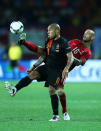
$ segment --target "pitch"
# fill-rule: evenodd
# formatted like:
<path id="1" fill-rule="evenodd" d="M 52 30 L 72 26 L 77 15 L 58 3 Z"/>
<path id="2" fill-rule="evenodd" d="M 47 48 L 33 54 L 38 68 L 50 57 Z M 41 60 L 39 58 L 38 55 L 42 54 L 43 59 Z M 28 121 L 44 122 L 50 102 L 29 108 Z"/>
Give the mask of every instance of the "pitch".
<path id="1" fill-rule="evenodd" d="M 33 82 L 30 86 L 26 87 L 17 93 L 14 97 L 10 97 L 6 89 L 4 89 L 4 83 L 0 81 L 0 131 L 33 131 L 31 130 L 38 131 L 88 131 L 101 131 L 101 83 L 66 83 L 65 86 L 65 91 L 67 95 L 67 107 L 71 120 L 69 121 L 64 121 L 62 117 L 61 108 L 60 102 L 59 105 L 59 113 L 61 120 L 58 122 L 48 122 L 48 120 L 52 118 L 52 114 L 51 110 L 50 99 L 48 91 L 48 88 L 43 87 L 44 83 L 39 83 Z M 18 83 L 13 81 L 12 80 L 12 84 Z"/>

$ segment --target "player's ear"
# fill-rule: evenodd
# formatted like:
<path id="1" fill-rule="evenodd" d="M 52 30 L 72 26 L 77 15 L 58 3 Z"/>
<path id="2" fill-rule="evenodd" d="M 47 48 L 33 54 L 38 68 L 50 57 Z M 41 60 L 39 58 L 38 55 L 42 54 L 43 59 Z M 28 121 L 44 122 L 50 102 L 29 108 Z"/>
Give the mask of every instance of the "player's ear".
<path id="1" fill-rule="evenodd" d="M 56 33 L 60 33 L 60 30 L 56 29 Z"/>
<path id="2" fill-rule="evenodd" d="M 95 38 L 95 36 L 93 36 L 92 35 L 91 40 L 94 40 Z"/>

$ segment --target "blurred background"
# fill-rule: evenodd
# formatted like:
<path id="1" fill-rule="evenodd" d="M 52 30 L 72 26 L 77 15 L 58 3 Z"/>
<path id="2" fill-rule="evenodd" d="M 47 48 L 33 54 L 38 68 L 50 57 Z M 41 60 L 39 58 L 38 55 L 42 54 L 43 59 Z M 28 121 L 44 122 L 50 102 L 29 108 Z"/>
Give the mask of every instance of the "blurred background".
<path id="1" fill-rule="evenodd" d="M 61 35 L 67 39 L 68 40 L 70 40 L 76 38 L 81 39 L 85 29 L 89 28 L 94 30 L 96 33 L 96 37 L 92 44 L 91 48 L 92 52 L 92 56 L 91 59 L 97 59 L 97 60 L 101 58 L 101 5 L 101 0 L 48 0 L 1 0 L 0 3 L 0 56 L 0 79 L 17 79 L 25 75 L 25 70 L 30 67 L 33 62 L 34 61 L 30 61 L 33 60 L 37 59 L 37 56 L 24 47 L 17 50 L 21 54 L 14 60 L 18 62 L 11 64 L 12 57 L 11 59 L 12 54 L 9 53 L 10 47 L 15 44 L 16 45 L 18 40 L 18 36 L 10 33 L 9 28 L 11 22 L 14 21 L 20 21 L 24 24 L 25 30 L 26 33 L 27 31 L 27 40 L 31 42 L 33 42 L 39 45 L 44 46 L 44 42 L 47 35 L 47 26 L 52 23 L 57 23 L 60 25 L 61 29 Z M 97 69 L 97 73 L 95 70 L 95 74 L 99 75 L 101 81 L 101 69 Z M 89 75 L 94 73 L 89 72 L 88 75 Z M 14 69 L 15 65 L 17 67 Z M 16 73 L 18 75 L 15 77 Z M 15 70 L 13 73 L 13 69 Z"/>

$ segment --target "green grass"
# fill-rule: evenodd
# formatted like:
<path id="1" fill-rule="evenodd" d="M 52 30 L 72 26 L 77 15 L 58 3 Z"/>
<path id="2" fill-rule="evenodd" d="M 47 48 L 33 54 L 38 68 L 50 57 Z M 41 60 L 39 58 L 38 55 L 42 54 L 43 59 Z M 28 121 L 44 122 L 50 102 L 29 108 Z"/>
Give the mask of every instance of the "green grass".
<path id="1" fill-rule="evenodd" d="M 62 121 L 56 122 L 48 122 L 49 119 L 52 118 L 52 113 L 49 94 L 48 92 L 48 88 L 44 88 L 42 83 L 33 83 L 31 84 L 27 87 L 18 92 L 15 97 L 10 97 L 6 89 L 4 89 L 4 85 L 3 82 L 0 82 L 0 131 L 101 131 L 101 83 L 66 83 L 65 86 L 65 91 L 67 95 L 67 105 L 69 114 L 72 120 L 68 121 L 64 121 L 62 117 L 61 108 L 60 102 L 59 105 L 59 113 L 61 120 Z M 11 82 L 14 84 L 17 82 Z"/>

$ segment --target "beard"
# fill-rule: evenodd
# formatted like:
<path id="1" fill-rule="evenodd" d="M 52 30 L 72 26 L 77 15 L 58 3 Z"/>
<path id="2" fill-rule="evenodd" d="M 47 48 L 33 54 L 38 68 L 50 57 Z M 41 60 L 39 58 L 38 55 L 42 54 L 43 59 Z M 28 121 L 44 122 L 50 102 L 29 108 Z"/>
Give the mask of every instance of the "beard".
<path id="1" fill-rule="evenodd" d="M 93 41 L 90 39 L 86 40 L 88 39 L 83 39 L 83 40 L 85 43 Z"/>
<path id="2" fill-rule="evenodd" d="M 47 37 L 51 40 L 52 39 L 55 39 L 57 37 L 56 34 L 52 37 L 48 37 L 50 36 Z"/>
<path id="3" fill-rule="evenodd" d="M 92 41 L 90 40 L 83 40 L 85 43 Z"/>
<path id="4" fill-rule="evenodd" d="M 83 37 L 83 41 L 86 42 L 86 43 L 91 41 L 91 39 L 87 38 L 89 39 L 86 38 L 85 40 Z"/>

